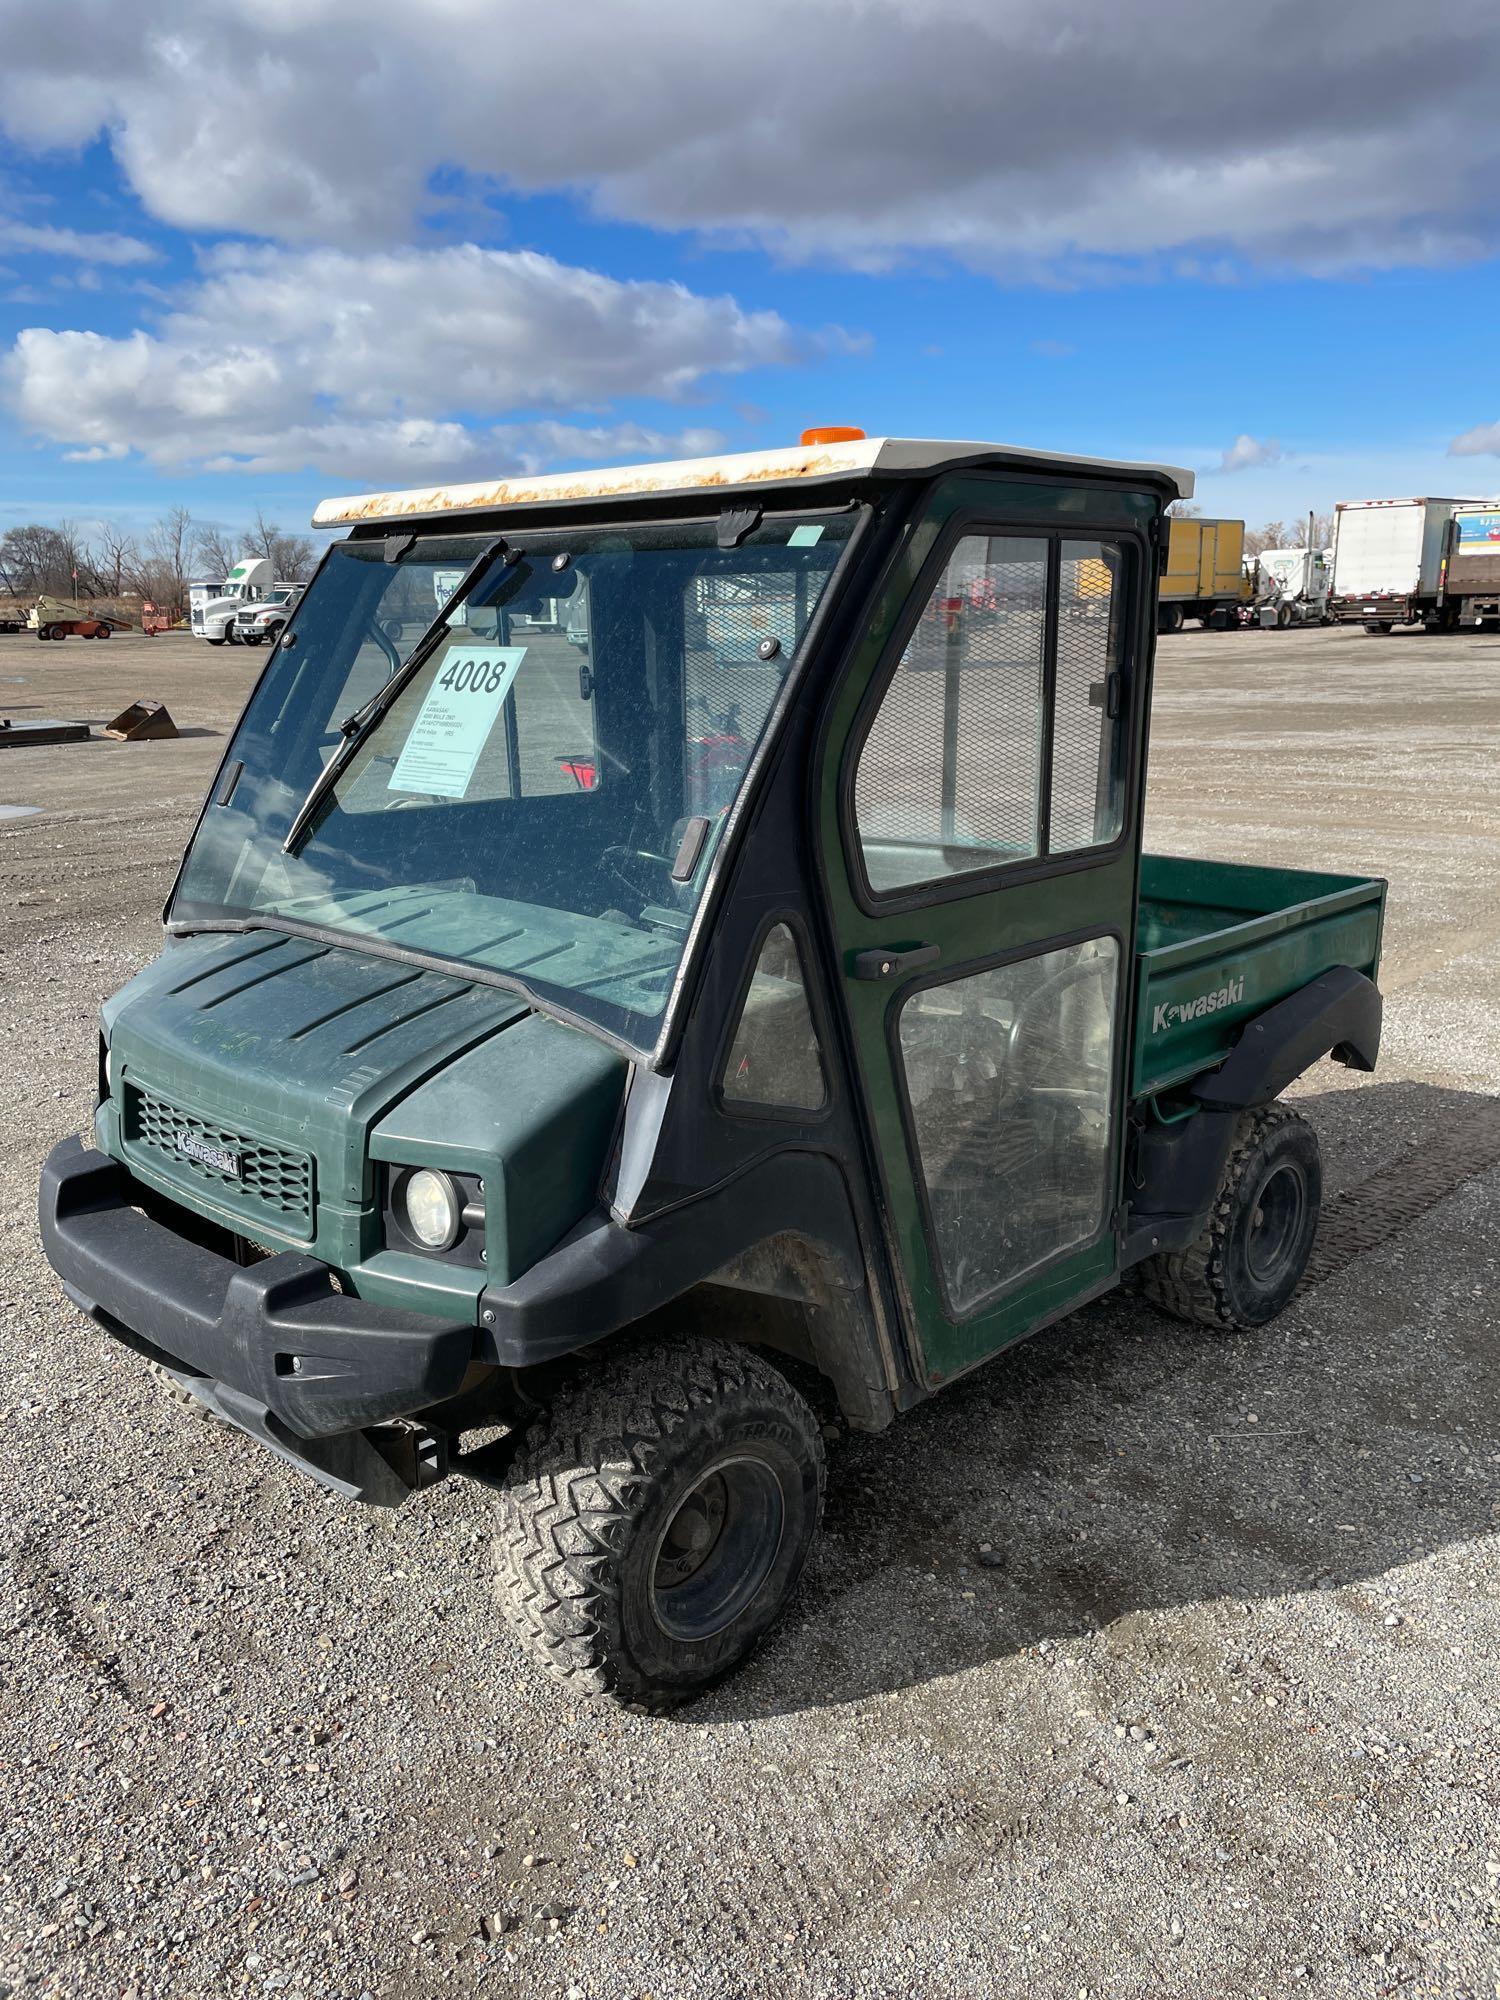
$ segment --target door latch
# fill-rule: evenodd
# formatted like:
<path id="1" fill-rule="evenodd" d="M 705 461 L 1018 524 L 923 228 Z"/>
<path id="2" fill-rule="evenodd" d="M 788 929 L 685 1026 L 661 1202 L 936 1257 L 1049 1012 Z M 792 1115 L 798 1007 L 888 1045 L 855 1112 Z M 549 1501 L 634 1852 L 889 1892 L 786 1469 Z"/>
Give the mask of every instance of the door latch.
<path id="1" fill-rule="evenodd" d="M 936 945 L 917 945 L 903 948 L 878 948 L 856 952 L 853 961 L 853 977 L 863 980 L 877 980 L 896 977 L 913 970 L 938 963 L 941 957 L 941 948 Z"/>

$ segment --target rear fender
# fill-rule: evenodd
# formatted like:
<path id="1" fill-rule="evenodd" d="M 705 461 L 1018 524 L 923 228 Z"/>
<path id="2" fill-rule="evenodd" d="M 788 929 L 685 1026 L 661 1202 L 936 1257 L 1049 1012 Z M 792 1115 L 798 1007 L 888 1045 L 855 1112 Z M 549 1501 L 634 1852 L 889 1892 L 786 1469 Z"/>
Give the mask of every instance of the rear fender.
<path id="1" fill-rule="evenodd" d="M 1269 1103 L 1326 1054 L 1348 1067 L 1373 1070 L 1380 1042 L 1382 1007 L 1380 992 L 1367 976 L 1349 967 L 1336 967 L 1249 1022 L 1224 1064 L 1195 1081 L 1191 1094 L 1199 1107 L 1170 1122 L 1156 1121 L 1149 1110 L 1132 1135 L 1127 1224 L 1121 1250 L 1122 1269 L 1156 1253 L 1185 1249 L 1200 1234 L 1220 1183 L 1240 1113 Z"/>

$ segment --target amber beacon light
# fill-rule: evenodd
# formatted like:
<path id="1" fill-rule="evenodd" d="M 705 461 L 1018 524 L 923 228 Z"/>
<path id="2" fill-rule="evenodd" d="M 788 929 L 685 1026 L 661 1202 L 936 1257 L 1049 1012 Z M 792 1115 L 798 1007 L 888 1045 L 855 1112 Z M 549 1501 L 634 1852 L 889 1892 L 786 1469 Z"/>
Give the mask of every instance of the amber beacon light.
<path id="1" fill-rule="evenodd" d="M 862 428 L 851 426 L 831 425 L 808 428 L 802 431 L 800 441 L 802 447 L 860 441 L 867 435 Z"/>

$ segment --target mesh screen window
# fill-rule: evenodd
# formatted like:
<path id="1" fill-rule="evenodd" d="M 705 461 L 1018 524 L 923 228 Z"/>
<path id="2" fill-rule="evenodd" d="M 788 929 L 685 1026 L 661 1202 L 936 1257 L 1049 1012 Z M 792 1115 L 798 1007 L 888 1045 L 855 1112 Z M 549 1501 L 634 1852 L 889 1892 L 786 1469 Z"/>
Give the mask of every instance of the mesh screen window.
<path id="1" fill-rule="evenodd" d="M 1113 543 L 1010 536 L 967 536 L 956 545 L 912 632 L 861 750 L 855 785 L 855 815 L 866 872 L 876 892 L 888 892 L 1027 859 L 1106 844 L 1119 835 L 1123 813 L 1122 549 Z M 1046 750 L 1049 690 L 1051 698 L 1051 751 Z"/>

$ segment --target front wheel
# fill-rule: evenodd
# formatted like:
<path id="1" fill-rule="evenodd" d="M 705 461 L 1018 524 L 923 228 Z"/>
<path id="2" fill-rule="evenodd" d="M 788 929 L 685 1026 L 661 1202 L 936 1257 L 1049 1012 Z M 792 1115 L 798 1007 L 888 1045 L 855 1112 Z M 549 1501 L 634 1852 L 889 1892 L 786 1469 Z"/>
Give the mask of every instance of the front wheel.
<path id="1" fill-rule="evenodd" d="M 749 1350 L 708 1340 L 668 1342 L 584 1362 L 521 1448 L 501 1492 L 495 1547 L 498 1593 L 505 1616 L 534 1657 L 579 1693 L 659 1708 L 687 1699 L 738 1666 L 786 1605 L 801 1575 L 818 1529 L 825 1485 L 824 1451 L 814 1412 L 778 1370 Z"/>
<path id="2" fill-rule="evenodd" d="M 1241 1113 L 1212 1208 L 1202 1233 L 1187 1249 L 1146 1259 L 1135 1269 L 1135 1287 L 1154 1304 L 1182 1319 L 1219 1328 L 1253 1328 L 1267 1323 L 1286 1306 L 1303 1274 L 1315 1239 L 1321 1204 L 1321 1161 L 1316 1133 L 1300 1114 L 1276 1102 L 1261 1109 Z"/>
<path id="3" fill-rule="evenodd" d="M 213 646 L 222 646 L 225 642 L 225 635 L 222 633 L 216 636 L 211 634 L 205 635 L 207 639 L 207 643 Z"/>

